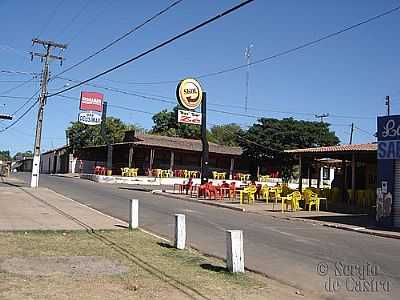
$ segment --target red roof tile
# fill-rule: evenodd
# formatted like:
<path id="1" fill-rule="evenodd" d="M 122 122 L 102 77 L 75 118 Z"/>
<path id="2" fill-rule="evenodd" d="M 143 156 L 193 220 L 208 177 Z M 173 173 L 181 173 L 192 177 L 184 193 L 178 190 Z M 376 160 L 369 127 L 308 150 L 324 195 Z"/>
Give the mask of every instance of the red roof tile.
<path id="1" fill-rule="evenodd" d="M 373 144 L 371 143 L 369 144 L 351 144 L 332 146 L 323 147 L 307 148 L 301 149 L 285 150 L 285 152 L 290 153 L 326 153 L 331 152 L 329 153 L 336 152 L 372 152 L 377 151 L 377 144 Z"/>

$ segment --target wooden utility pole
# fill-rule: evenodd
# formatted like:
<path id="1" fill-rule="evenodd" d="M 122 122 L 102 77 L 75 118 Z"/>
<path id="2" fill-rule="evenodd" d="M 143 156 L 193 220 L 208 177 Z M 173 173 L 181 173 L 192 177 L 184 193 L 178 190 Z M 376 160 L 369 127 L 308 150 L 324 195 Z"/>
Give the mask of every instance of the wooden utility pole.
<path id="1" fill-rule="evenodd" d="M 354 123 L 351 124 L 351 128 L 350 137 L 349 144 L 352 144 L 353 138 L 354 127 Z"/>
<path id="2" fill-rule="evenodd" d="M 49 74 L 49 59 L 58 60 L 62 63 L 63 58 L 59 56 L 54 56 L 50 54 L 52 48 L 56 48 L 65 49 L 67 45 L 55 43 L 51 41 L 47 41 L 36 39 L 32 39 L 33 45 L 38 44 L 42 45 L 45 49 L 45 53 L 30 52 L 33 61 L 33 57 L 40 57 L 42 62 L 44 63 L 43 67 L 41 83 L 41 90 L 39 98 L 39 108 L 38 112 L 35 138 L 34 153 L 32 170 L 31 181 L 30 187 L 34 188 L 38 187 L 40 166 L 41 140 L 41 136 L 43 123 L 43 119 L 44 107 L 46 103 L 47 97 L 47 86 Z"/>

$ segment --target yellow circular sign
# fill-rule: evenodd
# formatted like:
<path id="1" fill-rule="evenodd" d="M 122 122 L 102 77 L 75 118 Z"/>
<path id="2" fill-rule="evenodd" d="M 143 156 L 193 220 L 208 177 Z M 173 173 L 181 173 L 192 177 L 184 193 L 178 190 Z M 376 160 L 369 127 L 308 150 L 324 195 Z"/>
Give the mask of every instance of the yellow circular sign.
<path id="1" fill-rule="evenodd" d="M 190 110 L 194 110 L 195 109 L 200 105 L 202 101 L 203 93 L 200 83 L 196 80 L 191 78 L 188 78 L 181 81 L 180 82 L 177 87 L 177 91 L 176 91 L 178 102 L 184 107 Z"/>

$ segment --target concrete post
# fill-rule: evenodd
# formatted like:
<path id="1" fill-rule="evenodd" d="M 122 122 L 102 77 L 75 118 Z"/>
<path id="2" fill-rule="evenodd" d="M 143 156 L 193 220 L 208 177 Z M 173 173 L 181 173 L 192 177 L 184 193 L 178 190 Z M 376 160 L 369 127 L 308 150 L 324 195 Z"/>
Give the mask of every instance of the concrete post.
<path id="1" fill-rule="evenodd" d="M 135 199 L 131 199 L 130 201 L 129 224 L 129 228 L 130 230 L 138 228 L 139 224 L 138 219 L 138 217 L 139 201 Z"/>
<path id="2" fill-rule="evenodd" d="M 183 214 L 175 214 L 175 237 L 174 244 L 175 248 L 183 250 L 184 248 L 185 250 L 186 236 L 186 230 L 185 215 Z"/>
<path id="3" fill-rule="evenodd" d="M 239 272 L 244 272 L 244 262 L 243 239 L 243 232 L 240 230 L 226 230 L 226 239 L 227 257 L 226 262 L 227 260 L 227 267 L 229 271 L 234 273 Z"/>

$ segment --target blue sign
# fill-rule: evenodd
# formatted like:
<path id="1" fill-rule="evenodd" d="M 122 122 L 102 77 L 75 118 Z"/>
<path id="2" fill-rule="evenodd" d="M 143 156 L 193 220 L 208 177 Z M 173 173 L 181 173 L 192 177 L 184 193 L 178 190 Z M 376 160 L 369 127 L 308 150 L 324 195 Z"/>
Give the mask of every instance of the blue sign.
<path id="1" fill-rule="evenodd" d="M 378 142 L 378 159 L 400 159 L 400 140 L 393 140 L 389 141 L 382 141 Z"/>
<path id="2" fill-rule="evenodd" d="M 378 117 L 378 133 L 377 131 L 378 137 L 378 141 L 391 140 L 400 140 L 400 117 L 399 115 L 396 115 L 392 116 Z"/>
<path id="3" fill-rule="evenodd" d="M 399 114 L 394 116 L 378 117 L 377 123 L 378 127 L 378 159 L 400 159 L 400 118 Z"/>

